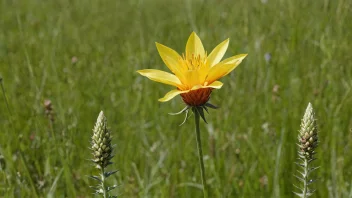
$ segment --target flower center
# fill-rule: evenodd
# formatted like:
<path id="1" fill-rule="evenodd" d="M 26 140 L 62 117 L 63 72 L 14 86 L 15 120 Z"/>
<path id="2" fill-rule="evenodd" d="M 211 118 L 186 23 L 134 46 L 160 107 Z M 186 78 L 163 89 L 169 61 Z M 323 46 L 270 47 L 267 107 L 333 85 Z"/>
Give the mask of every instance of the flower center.
<path id="1" fill-rule="evenodd" d="M 182 66 L 189 71 L 200 70 L 198 69 L 204 68 L 205 64 L 206 56 L 204 57 L 199 56 L 201 55 L 189 54 L 183 54 L 183 58 L 180 61 Z"/>

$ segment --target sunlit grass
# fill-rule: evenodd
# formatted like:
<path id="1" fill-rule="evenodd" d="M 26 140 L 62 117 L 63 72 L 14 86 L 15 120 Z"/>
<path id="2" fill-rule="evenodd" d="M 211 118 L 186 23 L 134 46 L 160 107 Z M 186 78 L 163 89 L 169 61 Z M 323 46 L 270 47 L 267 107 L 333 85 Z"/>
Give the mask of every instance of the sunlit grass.
<path id="1" fill-rule="evenodd" d="M 207 42 L 204 47 L 211 50 L 218 42 L 230 37 L 232 41 L 225 58 L 233 54 L 248 53 L 246 59 L 236 71 L 223 79 L 224 87 L 219 91 L 213 91 L 212 102 L 222 107 L 210 115 L 209 123 L 201 128 L 210 197 L 292 197 L 296 155 L 296 136 L 302 113 L 308 102 L 312 102 L 319 122 L 319 151 L 316 156 L 319 160 L 318 180 L 315 186 L 317 197 L 352 197 L 351 179 L 352 175 L 352 119 L 352 81 L 351 36 L 352 25 L 351 4 L 346 0 L 324 1 L 251 1 L 176 1 L 149 0 L 145 1 L 32 1 L 0 1 L 0 73 L 9 103 L 8 111 L 3 93 L 0 94 L 0 153 L 6 161 L 6 169 L 0 173 L 0 195 L 7 197 L 29 197 L 42 196 L 91 197 L 89 186 L 95 183 L 86 177 L 92 169 L 87 160 L 90 156 L 89 143 L 92 125 L 96 120 L 96 116 L 103 108 L 113 132 L 113 137 L 118 140 L 118 151 L 110 168 L 119 172 L 109 178 L 111 183 L 120 185 L 118 190 L 122 197 L 202 197 L 194 133 L 189 133 L 193 123 L 189 121 L 179 128 L 184 116 L 168 116 L 168 112 L 175 112 L 184 106 L 180 98 L 161 105 L 157 100 L 171 88 L 157 84 L 141 77 L 134 71 L 145 68 L 166 69 L 157 52 L 154 42 L 172 44 L 175 51 L 184 51 L 184 44 L 192 30 Z M 46 115 L 43 103 L 47 99 L 51 100 L 55 114 L 55 121 L 53 125 Z"/>

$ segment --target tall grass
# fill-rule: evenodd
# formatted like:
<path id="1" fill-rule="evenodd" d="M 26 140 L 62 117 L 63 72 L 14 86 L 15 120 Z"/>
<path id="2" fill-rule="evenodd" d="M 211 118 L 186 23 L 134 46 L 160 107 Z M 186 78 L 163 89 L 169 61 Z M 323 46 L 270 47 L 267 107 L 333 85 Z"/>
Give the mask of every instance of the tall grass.
<path id="1" fill-rule="evenodd" d="M 6 169 L 0 173 L 0 195 L 7 197 L 33 197 L 36 192 L 38 196 L 67 197 L 91 197 L 89 186 L 94 183 L 86 177 L 91 169 L 86 160 L 90 154 L 87 147 L 91 134 L 91 124 L 95 122 L 97 110 L 103 109 L 114 131 L 113 136 L 119 140 L 119 155 L 115 156 L 111 169 L 121 169 L 109 182 L 120 184 L 119 191 L 123 197 L 200 197 L 202 193 L 194 143 L 195 135 L 188 130 L 193 127 L 191 121 L 179 127 L 183 116 L 168 116 L 167 113 L 184 107 L 180 99 L 162 105 L 156 101 L 170 89 L 138 76 L 134 71 L 144 68 L 166 69 L 155 48 L 154 42 L 171 43 L 176 51 L 182 51 L 188 35 L 194 30 L 206 42 L 205 47 L 210 50 L 220 41 L 230 37 L 230 47 L 227 54 L 249 53 L 247 59 L 238 67 L 236 72 L 223 79 L 224 85 L 221 91 L 213 91 L 212 102 L 222 107 L 211 114 L 207 125 L 201 127 L 205 161 L 210 197 L 293 197 L 293 174 L 297 168 L 294 163 L 296 156 L 296 133 L 305 105 L 311 100 L 319 120 L 320 142 L 319 151 L 316 156 L 322 165 L 317 177 L 320 178 L 316 193 L 316 197 L 352 197 L 352 157 L 352 107 L 352 59 L 350 53 L 352 43 L 351 2 L 346 0 L 302 1 L 287 0 L 189 1 L 136 0 L 128 1 L 43 1 L 35 0 L 21 1 L 5 0 L 0 2 L 0 74 L 6 95 L 0 93 L 0 152 L 6 161 Z M 43 103 L 46 99 L 50 99 L 55 109 L 54 142 Z M 5 100 L 7 96 L 12 115 L 7 109 Z"/>

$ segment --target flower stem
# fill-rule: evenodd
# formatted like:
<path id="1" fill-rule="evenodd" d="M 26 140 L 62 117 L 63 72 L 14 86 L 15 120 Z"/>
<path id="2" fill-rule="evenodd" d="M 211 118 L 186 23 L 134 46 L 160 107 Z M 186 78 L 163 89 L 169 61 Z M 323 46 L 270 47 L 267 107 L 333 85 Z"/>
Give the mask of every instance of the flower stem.
<path id="1" fill-rule="evenodd" d="M 104 169 L 106 168 L 102 167 L 100 168 L 101 170 L 101 190 L 103 191 L 102 193 L 104 198 L 105 198 L 109 197 L 107 195 L 105 184 L 105 171 Z"/>
<path id="2" fill-rule="evenodd" d="M 308 171 L 309 169 L 308 164 L 309 166 L 308 161 L 307 159 L 304 159 L 304 164 L 303 162 L 304 166 L 304 176 L 303 187 L 302 198 L 307 198 L 308 196 L 308 173 L 309 175 Z"/>
<path id="3" fill-rule="evenodd" d="M 199 161 L 201 172 L 201 177 L 202 181 L 204 198 L 206 198 L 208 197 L 207 190 L 206 180 L 204 164 L 203 159 L 203 154 L 201 141 L 200 132 L 200 125 L 199 127 L 200 119 L 200 115 L 196 106 L 195 108 L 194 106 L 193 111 L 195 115 L 195 128 L 197 144 L 198 153 L 199 157 Z"/>

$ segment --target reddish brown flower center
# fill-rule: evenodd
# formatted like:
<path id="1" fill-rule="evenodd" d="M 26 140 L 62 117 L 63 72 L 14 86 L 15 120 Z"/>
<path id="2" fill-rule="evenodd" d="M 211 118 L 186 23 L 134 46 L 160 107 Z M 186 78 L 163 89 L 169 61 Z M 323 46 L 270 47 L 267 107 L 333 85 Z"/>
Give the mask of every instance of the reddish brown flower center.
<path id="1" fill-rule="evenodd" d="M 201 106 L 205 104 L 209 100 L 212 90 L 212 88 L 200 88 L 202 89 L 193 90 L 187 93 L 180 94 L 183 100 L 187 105 L 192 106 Z"/>

